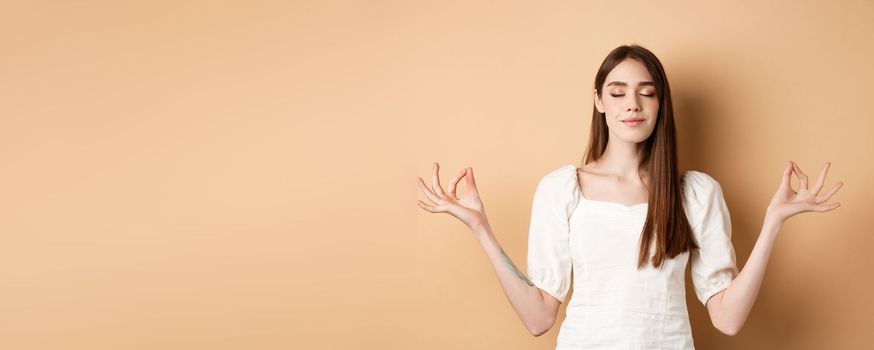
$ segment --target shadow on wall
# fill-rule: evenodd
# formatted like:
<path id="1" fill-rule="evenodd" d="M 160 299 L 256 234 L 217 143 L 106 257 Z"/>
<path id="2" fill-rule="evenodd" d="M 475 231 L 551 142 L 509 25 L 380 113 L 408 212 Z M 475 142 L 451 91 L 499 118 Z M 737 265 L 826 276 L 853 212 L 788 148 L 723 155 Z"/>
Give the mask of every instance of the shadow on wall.
<path id="1" fill-rule="evenodd" d="M 732 241 L 736 252 L 738 268 L 742 268 L 754 245 L 762 226 L 764 215 L 762 203 L 751 203 L 752 195 L 747 195 L 742 188 L 732 188 L 728 179 L 736 174 L 720 172 L 716 169 L 737 169 L 733 166 L 721 166 L 717 164 L 724 158 L 718 155 L 715 149 L 731 149 L 731 147 L 715 147 L 714 143 L 725 138 L 718 123 L 727 120 L 730 116 L 714 107 L 713 98 L 705 89 L 682 89 L 672 84 L 672 96 L 674 103 L 674 113 L 677 120 L 678 146 L 681 173 L 686 170 L 698 170 L 708 173 L 720 182 L 732 220 Z M 695 345 L 702 349 L 736 349 L 740 347 L 739 337 L 743 337 L 745 345 L 751 342 L 761 345 L 760 349 L 780 349 L 787 348 L 795 335 L 813 331 L 816 321 L 808 308 L 798 306 L 814 303 L 809 294 L 795 293 L 788 295 L 770 295 L 761 290 L 749 317 L 739 336 L 731 337 L 722 334 L 712 326 L 707 309 L 698 301 L 690 277 L 689 264 L 686 275 L 686 294 Z M 787 285 L 781 281 L 780 290 L 800 290 L 802 286 Z M 762 289 L 767 285 L 770 276 L 766 273 Z"/>

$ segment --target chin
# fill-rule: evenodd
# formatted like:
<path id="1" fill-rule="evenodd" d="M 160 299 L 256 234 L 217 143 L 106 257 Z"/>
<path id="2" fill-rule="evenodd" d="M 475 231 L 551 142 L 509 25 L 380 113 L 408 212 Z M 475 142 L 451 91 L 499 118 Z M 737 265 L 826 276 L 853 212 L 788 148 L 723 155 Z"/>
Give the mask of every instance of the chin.
<path id="1" fill-rule="evenodd" d="M 640 143 L 645 141 L 651 136 L 652 132 L 649 132 L 645 134 L 640 134 L 636 133 L 632 135 L 623 135 L 617 137 L 619 138 L 626 142 L 631 143 Z"/>
<path id="2" fill-rule="evenodd" d="M 633 143 L 641 143 L 645 142 L 647 138 L 643 138 L 639 139 L 631 139 L 627 140 L 628 142 Z"/>

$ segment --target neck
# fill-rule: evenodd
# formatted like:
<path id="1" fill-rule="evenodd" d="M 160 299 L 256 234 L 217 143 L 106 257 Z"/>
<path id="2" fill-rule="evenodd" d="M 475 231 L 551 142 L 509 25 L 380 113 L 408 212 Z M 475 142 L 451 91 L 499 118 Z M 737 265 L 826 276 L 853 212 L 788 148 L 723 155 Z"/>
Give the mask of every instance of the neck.
<path id="1" fill-rule="evenodd" d="M 621 179 L 639 179 L 641 175 L 640 168 L 640 162 L 643 158 L 643 143 L 633 143 L 625 142 L 615 137 L 609 139 L 605 151 L 597 161 L 598 167 L 604 171 L 617 176 Z"/>

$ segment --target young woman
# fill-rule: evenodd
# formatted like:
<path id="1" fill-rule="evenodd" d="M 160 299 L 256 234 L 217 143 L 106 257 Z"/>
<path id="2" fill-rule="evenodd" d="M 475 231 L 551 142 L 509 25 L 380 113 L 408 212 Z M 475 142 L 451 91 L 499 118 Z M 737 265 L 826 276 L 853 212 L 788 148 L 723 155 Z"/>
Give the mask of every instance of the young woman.
<path id="1" fill-rule="evenodd" d="M 825 164 L 817 181 L 809 187 L 808 176 L 791 160 L 786 166 L 780 184 L 767 209 L 762 230 L 744 268 L 738 272 L 731 237 L 730 218 L 719 183 L 707 173 L 691 170 L 678 174 L 675 129 L 669 85 L 661 63 L 648 49 L 636 45 L 616 47 L 606 58 L 595 76 L 593 117 L 589 144 L 581 169 L 570 163 L 551 171 L 541 179 L 534 194 L 528 244 L 527 277 L 519 271 L 503 251 L 489 225 L 470 166 L 452 177 L 445 192 L 440 183 L 438 163 L 434 163 L 431 189 L 418 177 L 418 184 L 432 204 L 417 201 L 419 206 L 430 213 L 449 213 L 467 225 L 479 241 L 493 265 L 506 296 L 527 329 L 537 337 L 554 326 L 560 306 L 570 288 L 572 270 L 574 291 L 558 334 L 557 349 L 694 349 L 685 297 L 685 271 L 689 260 L 696 298 L 707 307 L 713 326 L 728 336 L 739 333 L 758 294 L 771 250 L 785 220 L 797 214 L 810 211 L 825 212 L 839 207 L 839 203 L 824 205 L 842 186 L 841 181 L 820 195 L 830 163 Z M 456 184 L 463 178 L 470 190 L 460 197 L 456 196 Z M 793 172 L 799 179 L 799 190 L 794 190 L 790 184 Z"/>

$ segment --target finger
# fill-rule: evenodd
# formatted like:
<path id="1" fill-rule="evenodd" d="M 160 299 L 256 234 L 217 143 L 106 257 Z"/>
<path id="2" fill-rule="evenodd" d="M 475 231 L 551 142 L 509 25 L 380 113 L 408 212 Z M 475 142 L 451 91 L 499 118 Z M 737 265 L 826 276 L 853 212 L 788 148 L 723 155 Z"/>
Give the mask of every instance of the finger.
<path id="1" fill-rule="evenodd" d="M 816 183 L 812 189 L 811 187 L 811 192 L 815 194 L 817 194 L 822 188 L 824 184 L 827 173 L 830 166 L 830 162 L 826 162 L 818 178 Z"/>
<path id="2" fill-rule="evenodd" d="M 440 201 L 440 198 L 430 190 L 424 182 L 424 180 L 419 177 L 417 177 L 417 181 L 419 185 L 419 186 L 431 202 L 437 204 L 438 201 Z"/>
<path id="3" fill-rule="evenodd" d="M 785 188 L 790 188 L 791 184 L 791 175 L 793 170 L 793 166 L 791 160 L 785 167 L 782 176 L 781 180 L 780 187 Z"/>
<path id="4" fill-rule="evenodd" d="M 799 178 L 799 184 L 800 190 L 803 189 L 807 189 L 808 185 L 808 178 L 806 174 L 802 171 L 801 170 L 795 162 L 792 162 L 793 164 L 794 169 Z"/>
<path id="5" fill-rule="evenodd" d="M 469 189 L 475 191 L 477 190 L 476 184 L 474 176 L 474 172 L 472 168 L 473 167 L 467 167 L 467 174 L 465 178 L 466 179 L 466 183 Z"/>
<path id="6" fill-rule="evenodd" d="M 817 203 L 822 203 L 829 200 L 843 185 L 843 182 L 838 182 L 837 184 L 833 185 L 831 189 L 827 192 L 817 197 Z"/>
<path id="7" fill-rule="evenodd" d="M 841 206 L 841 204 L 838 202 L 827 205 L 820 205 L 814 206 L 817 208 L 813 211 L 820 212 L 825 212 L 833 210 Z"/>
<path id="8" fill-rule="evenodd" d="M 436 207 L 428 205 L 420 200 L 417 200 L 417 204 L 423 209 L 432 213 L 437 213 L 442 211 L 437 210 Z"/>
<path id="9" fill-rule="evenodd" d="M 456 199 L 458 199 L 456 195 L 456 186 L 458 181 L 466 174 L 467 170 L 468 169 L 464 169 L 459 172 L 449 183 L 447 188 L 447 192 L 451 198 Z"/>
<path id="10" fill-rule="evenodd" d="M 439 180 L 439 165 L 436 161 L 433 166 L 432 183 L 432 187 L 435 194 L 442 198 L 443 197 L 445 196 L 445 192 L 444 192 Z"/>

